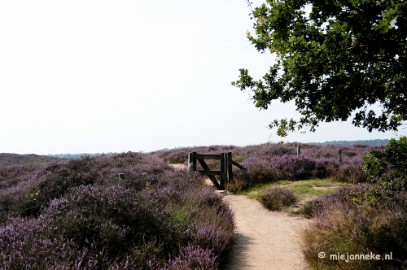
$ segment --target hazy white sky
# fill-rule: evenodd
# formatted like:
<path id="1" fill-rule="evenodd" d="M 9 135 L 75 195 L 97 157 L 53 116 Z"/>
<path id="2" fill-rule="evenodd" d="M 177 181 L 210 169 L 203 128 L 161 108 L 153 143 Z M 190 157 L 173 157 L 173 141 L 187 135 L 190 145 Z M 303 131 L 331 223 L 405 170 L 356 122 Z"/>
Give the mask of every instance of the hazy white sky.
<path id="1" fill-rule="evenodd" d="M 154 0 L 72 0 L 68 1 L 52 0 L 17 0 L 0 2 L 0 115 L 1 119 L 0 140 L 0 152 L 45 154 L 58 153 L 145 151 L 184 146 L 221 144 L 234 145 L 243 145 L 282 141 L 266 127 L 272 119 L 295 116 L 295 108 L 288 104 L 274 104 L 268 111 L 258 111 L 248 96 L 229 84 L 238 78 L 238 69 L 244 67 L 249 69 L 252 74 L 260 76 L 266 72 L 272 60 L 271 56 L 259 54 L 246 38 L 246 32 L 252 29 L 248 8 L 245 0 Z M 390 138 L 407 132 L 369 133 L 362 129 L 353 128 L 350 123 L 323 124 L 315 133 L 306 134 L 296 133 L 283 140 L 307 142 L 333 140 L 352 140 Z"/>

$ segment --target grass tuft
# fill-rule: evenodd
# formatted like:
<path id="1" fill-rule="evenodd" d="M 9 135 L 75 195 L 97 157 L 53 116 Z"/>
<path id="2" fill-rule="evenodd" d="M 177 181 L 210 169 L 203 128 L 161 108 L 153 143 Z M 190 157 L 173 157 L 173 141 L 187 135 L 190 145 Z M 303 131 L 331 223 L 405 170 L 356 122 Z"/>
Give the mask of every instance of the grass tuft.
<path id="1" fill-rule="evenodd" d="M 290 189 L 281 187 L 276 187 L 269 190 L 265 193 L 261 195 L 260 194 L 259 200 L 266 208 L 273 211 L 280 210 L 284 207 L 290 206 L 290 205 L 294 204 L 298 200 L 294 194 Z"/>

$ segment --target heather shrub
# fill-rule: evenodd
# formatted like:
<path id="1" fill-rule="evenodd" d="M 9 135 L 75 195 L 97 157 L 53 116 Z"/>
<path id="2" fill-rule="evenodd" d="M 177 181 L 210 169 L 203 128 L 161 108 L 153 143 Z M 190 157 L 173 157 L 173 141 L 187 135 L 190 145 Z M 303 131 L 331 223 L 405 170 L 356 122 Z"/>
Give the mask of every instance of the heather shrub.
<path id="1" fill-rule="evenodd" d="M 218 269 L 218 265 L 219 263 L 215 260 L 211 250 L 189 245 L 189 246 L 181 249 L 180 255 L 170 262 L 169 266 L 164 269 L 166 270 L 213 270 Z"/>
<path id="2" fill-rule="evenodd" d="M 226 189 L 232 192 L 237 192 L 250 186 L 255 184 L 269 182 L 277 180 L 301 180 L 315 178 L 323 178 L 332 177 L 334 180 L 355 183 L 365 182 L 367 178 L 362 169 L 362 156 L 370 152 L 372 148 L 365 146 L 355 146 L 323 145 L 301 144 L 301 151 L 297 157 L 297 149 L 298 143 L 269 143 L 260 145 L 242 147 L 226 146 L 194 147 L 154 152 L 153 156 L 170 163 L 187 163 L 187 157 L 189 152 L 194 152 L 210 154 L 217 154 L 227 152 L 232 152 L 235 161 L 245 166 L 249 170 L 243 171 L 233 167 L 233 171 L 235 180 L 231 183 L 227 183 Z M 209 167 L 219 169 L 218 161 L 209 160 L 208 163 Z M 338 150 L 341 150 L 343 161 L 339 162 Z"/>
<path id="3" fill-rule="evenodd" d="M 254 155 L 252 155 L 245 159 L 243 164 L 247 169 L 247 171 L 240 170 L 236 171 L 234 175 L 237 181 L 241 181 L 245 183 L 244 186 L 246 187 L 258 183 L 270 182 L 278 179 L 277 171 L 273 165 L 273 159 L 270 157 L 265 157 Z"/>
<path id="4" fill-rule="evenodd" d="M 259 200 L 267 209 L 272 210 L 280 210 L 284 207 L 289 206 L 293 204 L 297 201 L 297 199 L 294 194 L 290 189 L 281 187 L 275 187 L 263 194 L 259 197 Z"/>
<path id="5" fill-rule="evenodd" d="M 169 162 L 167 163 L 174 164 L 185 164 L 187 163 L 188 155 L 188 151 L 178 151 L 176 152 L 171 152 L 166 156 L 165 160 Z"/>
<path id="6" fill-rule="evenodd" d="M 343 164 L 335 166 L 332 170 L 332 173 L 331 173 L 333 180 L 342 182 L 353 183 L 351 184 L 363 183 L 367 181 L 367 176 L 363 169 L 362 168 L 362 162 L 359 160 L 357 160 L 353 163 Z"/>
<path id="7" fill-rule="evenodd" d="M 206 223 L 203 221 L 198 224 L 191 230 L 190 235 L 193 244 L 200 247 L 211 251 L 217 254 L 224 252 L 229 248 L 230 241 L 233 237 L 233 231 L 228 230 L 227 228 L 223 228 L 217 224 L 211 223 Z"/>
<path id="8" fill-rule="evenodd" d="M 362 157 L 371 151 L 372 147 L 366 147 L 354 146 L 350 147 L 301 144 L 301 152 L 297 154 L 297 143 L 279 143 L 277 144 L 271 144 L 255 146 L 249 146 L 241 149 L 232 154 L 244 157 L 242 164 L 249 170 L 246 171 L 234 170 L 234 174 L 236 179 L 235 183 L 231 183 L 228 189 L 231 191 L 239 191 L 255 184 L 270 182 L 278 180 L 302 180 L 316 178 L 326 178 L 331 177 L 337 181 L 353 183 L 359 183 L 366 182 L 367 178 L 365 173 L 362 169 Z M 338 153 L 340 149 L 342 153 L 342 162 L 339 162 L 339 158 Z"/>
<path id="9" fill-rule="evenodd" d="M 241 186 L 246 187 L 258 183 L 262 183 L 280 180 L 300 180 L 314 178 L 325 178 L 329 176 L 329 161 L 322 159 L 320 160 L 303 157 L 290 156 L 262 157 L 255 156 L 253 157 L 247 158 L 243 164 L 249 170 L 245 171 L 237 171 L 235 174 L 237 181 L 243 181 L 244 184 L 238 182 Z M 234 188 L 233 184 L 230 188 Z"/>
<path id="10" fill-rule="evenodd" d="M 179 267 L 205 267 L 202 269 L 216 269 L 221 261 L 233 238 L 234 223 L 231 211 L 222 201 L 221 197 L 209 189 L 202 186 L 200 177 L 180 171 L 175 171 L 156 157 L 134 153 L 128 153 L 113 156 L 87 157 L 82 159 L 47 165 L 40 170 L 30 171 L 23 184 L 0 191 L 0 212 L 5 218 L 0 225 L 0 264 L 3 269 L 163 269 Z M 12 201 L 12 191 L 16 193 L 21 200 L 17 211 L 7 208 Z M 125 174 L 125 179 L 118 179 L 118 172 Z M 12 217 L 20 215 L 27 218 Z"/>
<path id="11" fill-rule="evenodd" d="M 287 156 L 283 156 L 276 160 L 274 165 L 277 171 L 277 178 L 280 179 L 296 180 L 300 179 L 319 178 L 323 178 L 327 176 L 327 173 L 324 165 L 324 161 L 317 160 L 304 157 Z"/>
<path id="12" fill-rule="evenodd" d="M 301 212 L 307 217 L 322 217 L 327 213 L 326 209 L 335 206 L 345 211 L 352 209 L 363 202 L 374 203 L 370 195 L 372 185 L 364 183 L 362 184 L 358 184 L 351 187 L 344 187 L 337 190 L 332 194 L 328 195 L 321 196 L 313 200 L 306 202 L 302 208 Z"/>
<path id="13" fill-rule="evenodd" d="M 51 224 L 52 228 L 57 228 L 52 234 L 58 234 L 67 239 L 71 239 L 81 248 L 89 248 L 90 244 L 103 248 L 106 257 L 113 259 L 120 254 L 125 253 L 127 249 L 135 248 L 149 242 L 158 241 L 163 243 L 161 252 L 169 253 L 173 248 L 177 246 L 177 239 L 182 238 L 181 232 L 174 231 L 166 216 L 155 206 L 156 200 L 144 197 L 136 192 L 119 186 L 113 187 L 107 189 L 95 187 L 87 187 L 83 186 L 72 190 L 66 198 L 66 202 L 58 206 L 58 211 L 52 208 L 46 213 L 52 221 Z"/>
<path id="14" fill-rule="evenodd" d="M 90 185 L 94 183 L 98 175 L 97 170 L 98 169 L 95 165 L 94 159 L 88 157 L 77 160 L 71 160 L 67 165 L 58 167 L 53 167 L 50 173 L 44 176 L 44 180 L 39 185 L 33 186 L 27 195 L 27 199 L 21 206 L 21 212 L 23 216 L 38 215 L 42 209 L 46 208 L 49 202 L 54 199 L 63 196 L 71 188 L 83 185 Z"/>
<path id="15" fill-rule="evenodd" d="M 43 168 L 43 165 L 40 165 L 27 164 L 23 165 L 14 165 L 0 166 L 0 188 L 1 190 L 9 188 L 17 185 L 22 182 L 29 181 L 29 180 L 32 176 L 34 174 L 39 171 Z"/>
<path id="16" fill-rule="evenodd" d="M 304 247 L 304 253 L 307 260 L 313 268 L 322 269 L 399 269 L 407 267 L 407 193 L 401 192 L 391 197 L 384 197 L 379 201 L 371 199 L 371 190 L 369 185 L 359 185 L 354 187 L 342 189 L 332 195 L 325 196 L 313 202 L 310 212 L 315 218 L 313 225 L 303 233 Z M 380 254 L 383 258 L 385 254 L 392 254 L 393 260 L 360 260 L 354 261 L 330 260 L 329 254 L 371 254 L 369 253 Z M 325 252 L 326 258 L 318 258 L 319 252 Z"/>
<path id="17" fill-rule="evenodd" d="M 193 225 L 189 229 L 189 236 L 193 244 L 202 248 L 211 250 L 214 252 L 223 256 L 229 247 L 233 237 L 233 230 L 235 226 L 233 215 L 230 209 L 224 204 L 220 195 L 213 192 L 207 188 L 205 188 L 198 193 L 193 197 L 188 198 L 188 202 L 187 205 L 194 205 L 197 207 L 190 210 L 190 218 Z"/>
<path id="18" fill-rule="evenodd" d="M 49 238 L 47 236 L 48 225 L 46 220 L 42 219 L 12 219 L 7 226 L 0 228 L 0 264 L 3 269 L 68 269 L 76 267 L 83 256 L 72 241 L 66 240 L 56 236 Z"/>
<path id="19" fill-rule="evenodd" d="M 47 172 L 47 168 L 51 165 L 42 163 L 40 164 L 11 165 L 0 167 L 0 181 L 1 185 L 0 192 L 0 224 L 4 223 L 7 218 L 13 216 L 17 216 L 21 213 L 22 205 L 26 202 L 29 193 L 38 183 L 38 179 L 42 178 Z"/>
<path id="20" fill-rule="evenodd" d="M 4 153 L 0 153 L 0 167 L 11 165 L 30 165 L 35 166 L 40 164 L 47 163 L 54 161 L 58 161 L 59 159 L 47 156 L 43 156 L 32 154 L 27 155 L 23 155 Z"/>

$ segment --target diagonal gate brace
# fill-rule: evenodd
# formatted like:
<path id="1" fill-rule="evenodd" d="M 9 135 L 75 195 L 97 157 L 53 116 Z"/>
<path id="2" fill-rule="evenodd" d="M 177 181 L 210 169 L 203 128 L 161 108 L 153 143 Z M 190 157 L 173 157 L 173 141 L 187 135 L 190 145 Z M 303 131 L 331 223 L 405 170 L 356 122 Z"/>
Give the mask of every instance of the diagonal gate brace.
<path id="1" fill-rule="evenodd" d="M 210 179 L 214 185 L 217 189 L 222 189 L 225 187 L 221 187 L 221 186 L 218 182 L 215 176 L 213 175 L 207 175 Z M 204 160 L 200 159 L 197 159 L 200 164 L 204 170 L 209 171 L 210 171 L 210 169 L 207 164 L 206 164 Z"/>

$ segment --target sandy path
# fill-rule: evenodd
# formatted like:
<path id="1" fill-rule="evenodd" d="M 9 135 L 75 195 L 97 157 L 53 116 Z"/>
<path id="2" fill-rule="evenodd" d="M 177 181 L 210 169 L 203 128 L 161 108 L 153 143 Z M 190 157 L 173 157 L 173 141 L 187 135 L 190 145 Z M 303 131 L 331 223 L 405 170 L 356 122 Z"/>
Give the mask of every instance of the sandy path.
<path id="1" fill-rule="evenodd" d="M 224 200 L 230 206 L 235 216 L 236 225 L 235 238 L 226 266 L 226 270 L 304 270 L 308 269 L 300 248 L 299 237 L 298 233 L 311 222 L 309 220 L 299 217 L 290 216 L 284 212 L 273 212 L 266 209 L 257 201 L 240 195 L 227 195 L 223 192 L 224 196 Z M 182 164 L 171 164 L 177 169 L 186 169 L 186 166 Z M 205 183 L 212 184 L 208 178 Z"/>
<path id="2" fill-rule="evenodd" d="M 227 195 L 223 198 L 230 206 L 235 216 L 236 224 L 236 236 L 228 262 L 226 266 L 226 270 L 240 270 L 244 269 L 263 270 L 298 270 L 307 269 L 300 247 L 298 232 L 308 224 L 308 220 L 298 217 L 290 217 L 287 213 L 279 212 L 271 212 L 264 208 L 259 202 L 240 195 Z"/>

